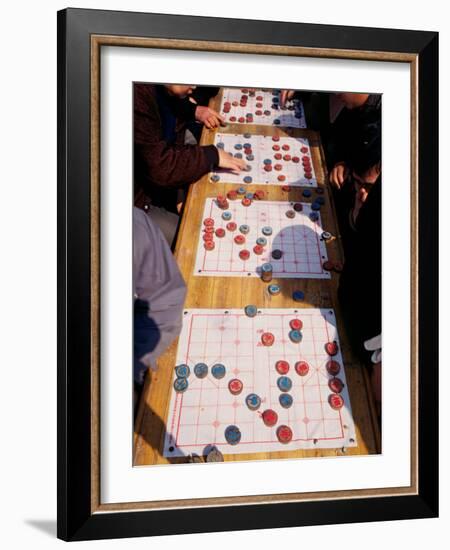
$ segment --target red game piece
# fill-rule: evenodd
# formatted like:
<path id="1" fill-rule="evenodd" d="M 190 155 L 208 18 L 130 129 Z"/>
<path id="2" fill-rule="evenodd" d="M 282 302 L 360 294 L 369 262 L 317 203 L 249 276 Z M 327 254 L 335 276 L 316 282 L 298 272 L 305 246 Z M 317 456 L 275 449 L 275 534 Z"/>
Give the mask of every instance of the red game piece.
<path id="1" fill-rule="evenodd" d="M 278 181 L 282 182 L 286 180 L 286 176 L 281 174 L 277 177 Z"/>
<path id="2" fill-rule="evenodd" d="M 285 155 L 284 155 L 283 159 L 286 161 L 290 161 L 291 159 L 291 155 L 287 154 Z"/>
<path id="3" fill-rule="evenodd" d="M 214 226 L 214 219 L 212 218 L 206 218 L 203 223 L 206 226 Z"/>
<path id="4" fill-rule="evenodd" d="M 244 249 L 239 252 L 239 255 L 240 259 L 244 260 L 244 261 L 249 259 L 250 255 L 250 252 L 248 250 Z"/>
<path id="5" fill-rule="evenodd" d="M 254 198 L 256 198 L 258 200 L 263 200 L 265 196 L 265 192 L 262 190 L 256 190 L 254 193 Z"/>
<path id="6" fill-rule="evenodd" d="M 278 144 L 274 144 L 272 148 L 274 151 L 278 151 L 280 150 L 280 146 Z"/>
<path id="7" fill-rule="evenodd" d="M 299 361 L 295 363 L 295 370 L 299 376 L 305 376 L 308 374 L 309 370 L 309 364 L 305 361 Z"/>
<path id="8" fill-rule="evenodd" d="M 292 439 L 293 435 L 292 431 L 288 426 L 284 425 L 280 425 L 277 429 L 276 433 L 277 433 L 278 440 L 282 443 L 285 444 L 289 443 Z"/>
<path id="9" fill-rule="evenodd" d="M 268 332 L 264 332 L 261 337 L 262 344 L 265 346 L 272 346 L 275 340 L 275 338 L 273 334 Z"/>
<path id="10" fill-rule="evenodd" d="M 280 138 L 278 137 L 280 136 L 276 136 L 276 135 L 272 137 L 272 141 L 277 142 L 278 142 Z"/>
<path id="11" fill-rule="evenodd" d="M 337 262 L 334 262 L 333 270 L 338 273 L 341 273 L 343 269 L 343 264 L 341 262 L 335 261 Z"/>
<path id="12" fill-rule="evenodd" d="M 344 387 L 344 385 L 341 379 L 337 378 L 334 378 L 330 379 L 328 384 L 331 391 L 335 393 L 341 393 Z"/>
<path id="13" fill-rule="evenodd" d="M 264 252 L 264 248 L 260 245 L 255 245 L 253 248 L 253 252 L 257 255 L 260 255 Z"/>
<path id="14" fill-rule="evenodd" d="M 262 413 L 262 417 L 263 421 L 266 426 L 271 427 L 275 425 L 278 421 L 278 417 L 277 413 L 273 410 L 271 409 L 267 409 Z"/>
<path id="15" fill-rule="evenodd" d="M 303 209 L 303 205 L 300 203 L 296 203 L 293 205 L 293 209 L 297 212 L 301 212 Z"/>
<path id="16" fill-rule="evenodd" d="M 291 190 L 291 186 L 287 185 L 283 185 L 282 187 L 282 191 L 287 192 L 289 192 Z"/>
<path id="17" fill-rule="evenodd" d="M 258 108 L 262 108 L 263 106 L 263 104 L 259 102 L 258 102 L 254 105 Z"/>
<path id="18" fill-rule="evenodd" d="M 255 115 L 260 116 L 263 114 L 261 110 L 256 110 L 255 113 Z"/>
<path id="19" fill-rule="evenodd" d="M 289 323 L 290 326 L 292 330 L 301 330 L 303 326 L 303 322 L 299 319 L 292 319 Z"/>
<path id="20" fill-rule="evenodd" d="M 264 169 L 267 173 L 268 172 L 272 171 L 272 165 L 270 164 L 266 164 L 264 165 Z"/>
<path id="21" fill-rule="evenodd" d="M 229 391 L 234 395 L 238 395 L 242 392 L 243 386 L 243 384 L 241 380 L 237 379 L 231 379 L 228 384 Z"/>
<path id="22" fill-rule="evenodd" d="M 238 102 L 237 101 L 233 101 L 232 104 L 234 106 L 238 106 Z"/>
<path id="23" fill-rule="evenodd" d="M 283 360 L 276 361 L 275 368 L 280 375 L 284 375 L 287 374 L 290 368 L 289 364 L 287 361 Z"/>
<path id="24" fill-rule="evenodd" d="M 302 146 L 304 147 L 301 147 L 300 151 L 304 154 L 308 153 L 308 148 L 306 146 Z"/>
<path id="25" fill-rule="evenodd" d="M 215 235 L 219 238 L 221 238 L 225 236 L 225 230 L 222 228 L 217 228 L 215 232 Z"/>
<path id="26" fill-rule="evenodd" d="M 337 343 L 338 342 L 333 341 L 325 344 L 325 350 L 327 354 L 331 356 L 335 356 L 338 353 L 339 349 Z"/>
<path id="27" fill-rule="evenodd" d="M 205 242 L 210 241 L 214 240 L 213 239 L 213 234 L 211 233 L 204 233 L 203 238 L 203 239 Z"/>
<path id="28" fill-rule="evenodd" d="M 282 147 L 283 150 L 286 151 L 290 149 L 289 145 L 287 144 L 283 144 Z"/>
<path id="29" fill-rule="evenodd" d="M 312 179 L 312 173 L 305 173 L 305 178 L 308 179 Z"/>
<path id="30" fill-rule="evenodd" d="M 242 200 L 242 205 L 246 207 L 250 206 L 252 202 L 252 200 L 246 197 L 245 196 Z"/>
<path id="31" fill-rule="evenodd" d="M 334 266 L 333 262 L 332 262 L 328 260 L 324 262 L 323 262 L 322 266 L 324 270 L 328 271 L 332 271 Z"/>
<path id="32" fill-rule="evenodd" d="M 214 231 L 214 226 L 207 226 L 204 230 L 203 229 L 204 233 L 213 233 Z"/>
<path id="33" fill-rule="evenodd" d="M 237 192 L 234 190 L 230 190 L 227 194 L 227 198 L 231 200 L 236 200 L 237 196 Z"/>
<path id="34" fill-rule="evenodd" d="M 294 156 L 293 158 L 292 156 L 292 161 L 295 163 L 299 163 L 300 159 L 298 156 Z"/>
<path id="35" fill-rule="evenodd" d="M 243 117 L 239 117 L 238 121 L 241 123 L 244 123 L 245 122 L 245 118 Z"/>
<path id="36" fill-rule="evenodd" d="M 259 101 L 263 101 L 263 96 L 259 95 L 257 97 L 256 95 L 256 100 Z"/>
<path id="37" fill-rule="evenodd" d="M 204 248 L 209 251 L 213 250 L 215 247 L 214 241 L 210 240 L 212 241 L 205 241 L 204 244 Z"/>
<path id="38" fill-rule="evenodd" d="M 276 164 L 275 163 L 274 168 L 276 171 L 281 171 L 283 167 L 281 164 Z"/>
<path id="39" fill-rule="evenodd" d="M 282 155 L 281 153 L 278 153 L 274 154 L 275 161 L 276 160 L 280 160 L 282 159 Z"/>
<path id="40" fill-rule="evenodd" d="M 344 401 L 341 395 L 334 393 L 329 395 L 328 400 L 328 401 L 330 405 L 334 410 L 338 410 L 342 408 L 344 404 Z"/>
<path id="41" fill-rule="evenodd" d="M 246 239 L 245 239 L 244 235 L 239 234 L 234 237 L 234 242 L 239 245 L 240 245 L 244 244 Z"/>
<path id="42" fill-rule="evenodd" d="M 237 229 L 237 225 L 236 223 L 231 221 L 232 222 L 228 222 L 226 226 L 227 230 L 231 231 L 231 232 L 236 230 Z"/>
<path id="43" fill-rule="evenodd" d="M 333 376 L 335 376 L 339 373 L 341 368 L 339 363 L 337 361 L 333 360 L 329 360 L 326 364 L 326 368 L 329 374 Z"/>
<path id="44" fill-rule="evenodd" d="M 230 122 L 235 122 L 236 121 L 236 117 L 235 116 L 231 116 L 230 118 Z"/>

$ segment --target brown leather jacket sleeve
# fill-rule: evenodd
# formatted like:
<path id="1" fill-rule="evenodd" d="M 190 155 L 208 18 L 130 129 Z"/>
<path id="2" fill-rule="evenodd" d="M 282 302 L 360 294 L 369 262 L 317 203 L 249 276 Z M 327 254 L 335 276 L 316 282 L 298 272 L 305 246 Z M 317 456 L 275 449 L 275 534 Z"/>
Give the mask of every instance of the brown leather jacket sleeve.
<path id="1" fill-rule="evenodd" d="M 215 146 L 205 146 L 169 144 L 162 139 L 162 128 L 156 99 L 152 87 L 147 85 L 135 84 L 134 95 L 134 129 L 135 153 L 139 158 L 139 163 L 145 173 L 143 175 L 154 184 L 175 187 L 196 181 L 206 173 L 213 169 L 218 162 L 218 153 Z"/>

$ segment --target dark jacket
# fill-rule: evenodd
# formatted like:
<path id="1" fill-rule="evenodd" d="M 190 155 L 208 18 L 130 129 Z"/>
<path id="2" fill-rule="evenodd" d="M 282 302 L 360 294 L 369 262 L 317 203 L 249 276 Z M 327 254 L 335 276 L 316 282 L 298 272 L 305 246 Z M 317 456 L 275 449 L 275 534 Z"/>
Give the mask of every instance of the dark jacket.
<path id="1" fill-rule="evenodd" d="M 371 94 L 364 105 L 355 109 L 343 109 L 331 127 L 327 149 L 327 163 L 330 170 L 337 162 L 344 161 L 350 166 L 357 168 L 358 159 L 367 157 L 370 152 L 374 157 L 374 165 L 381 157 L 381 96 L 377 94 Z"/>
<path id="2" fill-rule="evenodd" d="M 340 225 L 344 248 L 345 258 L 344 269 L 340 276 L 339 289 L 339 297 L 348 332 L 354 348 L 360 355 L 365 356 L 363 345 L 364 341 L 381 333 L 381 268 L 381 245 L 382 241 L 381 222 L 381 209 L 382 189 L 381 176 L 370 191 L 366 200 L 362 205 L 354 225 L 350 222 L 350 212 L 353 207 L 355 193 L 348 182 L 341 191 L 342 195 Z"/>
<path id="3" fill-rule="evenodd" d="M 176 190 L 196 181 L 218 164 L 218 153 L 215 146 L 204 146 L 184 145 L 185 130 L 188 122 L 189 110 L 185 108 L 185 101 L 170 96 L 164 86 L 136 83 L 134 87 L 134 180 L 135 198 L 142 189 L 153 204 L 175 211 L 176 201 Z"/>

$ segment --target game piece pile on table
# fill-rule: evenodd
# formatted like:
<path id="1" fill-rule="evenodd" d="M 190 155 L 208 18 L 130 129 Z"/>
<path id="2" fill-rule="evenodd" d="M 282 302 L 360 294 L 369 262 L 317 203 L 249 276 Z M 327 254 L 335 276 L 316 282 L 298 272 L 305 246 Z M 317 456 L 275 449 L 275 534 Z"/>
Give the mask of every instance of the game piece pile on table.
<path id="1" fill-rule="evenodd" d="M 287 100 L 285 107 L 280 107 L 280 90 L 243 89 L 233 88 L 224 88 L 220 111 L 221 115 L 225 117 L 226 122 L 237 124 L 251 124 L 298 128 L 306 128 L 306 123 L 303 105 L 300 99 Z"/>
<path id="2" fill-rule="evenodd" d="M 212 444 L 224 454 L 233 454 L 290 450 L 347 447 L 356 446 L 356 438 L 334 311 L 327 309 L 259 309 L 253 306 L 248 309 L 199 309 L 185 310 L 182 331 L 179 340 L 164 446 L 164 456 L 179 457 L 194 453 L 202 455 Z"/>
<path id="3" fill-rule="evenodd" d="M 230 199 L 223 197 L 206 199 L 203 215 L 202 229 L 198 243 L 194 271 L 195 276 L 249 276 L 264 277 L 263 266 L 269 263 L 273 277 L 294 278 L 330 278 L 330 274 L 323 266 L 327 259 L 326 241 L 323 237 L 320 215 L 314 208 L 320 209 L 320 204 L 312 203 L 294 203 L 287 201 L 277 201 L 255 200 L 254 194 L 239 195 L 229 193 Z"/>
<path id="4" fill-rule="evenodd" d="M 246 184 L 260 184 L 283 185 L 287 183 L 292 186 L 317 187 L 317 181 L 311 158 L 311 151 L 308 139 L 299 137 L 269 136 L 252 135 L 248 133 L 242 134 L 232 134 L 216 133 L 215 138 L 215 145 L 236 157 L 245 159 L 247 163 L 247 169 L 238 174 L 233 174 L 224 170 L 218 169 L 209 175 L 212 183 L 220 182 Z"/>

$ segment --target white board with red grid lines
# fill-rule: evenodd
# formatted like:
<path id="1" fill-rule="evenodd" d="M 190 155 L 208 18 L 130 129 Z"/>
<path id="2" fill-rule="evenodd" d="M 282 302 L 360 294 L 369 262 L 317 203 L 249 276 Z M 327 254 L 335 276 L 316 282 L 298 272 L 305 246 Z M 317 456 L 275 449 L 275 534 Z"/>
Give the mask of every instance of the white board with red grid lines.
<path id="1" fill-rule="evenodd" d="M 241 185 L 252 184 L 288 185 L 292 186 L 317 187 L 317 181 L 311 157 L 311 149 L 307 138 L 281 136 L 278 141 L 273 141 L 273 137 L 245 134 L 226 134 L 216 133 L 215 138 L 215 145 L 236 157 L 245 159 L 250 170 L 235 174 L 223 169 L 218 169 L 210 174 L 211 183 L 223 182 L 228 183 L 236 183 Z M 305 173 L 303 156 L 310 167 L 311 174 Z M 270 161 L 272 167 L 271 171 L 266 171 L 264 161 Z M 250 150 L 254 160 L 246 154 L 246 150 Z M 278 159 L 274 156 L 282 154 L 282 158 Z M 250 177 L 251 181 L 243 180 Z"/>
<path id="2" fill-rule="evenodd" d="M 279 108 L 280 90 L 267 90 L 255 89 L 253 94 L 249 96 L 249 89 L 228 88 L 224 88 L 220 110 L 220 114 L 224 117 L 226 122 L 237 124 L 246 124 L 250 123 L 259 125 L 263 125 L 298 128 L 306 128 L 306 123 L 303 105 L 300 99 L 287 100 L 285 108 Z M 230 104 L 229 113 L 224 108 L 226 103 Z M 243 96 L 246 96 L 246 104 L 242 104 Z M 253 120 L 249 122 L 247 116 L 251 114 Z"/>
<path id="3" fill-rule="evenodd" d="M 228 231 L 226 227 L 228 222 L 222 219 L 223 210 L 218 207 L 215 199 L 207 198 L 204 207 L 202 222 L 207 218 L 214 219 L 214 229 L 225 228 L 225 237 L 214 237 L 215 250 L 206 250 L 204 246 L 204 225 L 199 238 L 194 269 L 194 274 L 201 276 L 260 276 L 261 267 L 265 262 L 272 265 L 274 278 L 305 278 L 330 279 L 330 273 L 323 268 L 323 262 L 327 260 L 327 252 L 325 243 L 321 237 L 323 231 L 320 215 L 318 221 L 312 221 L 308 216 L 312 212 L 310 203 L 302 203 L 303 211 L 295 213 L 295 218 L 287 218 L 286 211 L 293 209 L 293 203 L 288 201 L 264 201 L 254 200 L 249 207 L 244 206 L 240 199 L 230 200 L 227 211 L 231 212 L 231 220 L 237 224 L 237 231 Z M 240 225 L 249 225 L 249 233 L 245 235 L 246 242 L 242 245 L 235 244 L 234 237 L 238 234 Z M 261 256 L 253 252 L 257 237 L 265 237 L 268 241 Z M 249 259 L 244 261 L 238 256 L 241 249 L 247 249 L 250 253 Z M 272 259 L 271 254 L 274 249 L 280 249 L 284 255 L 278 260 Z M 272 236 L 264 236 L 261 229 L 265 226 L 272 227 Z"/>
<path id="4" fill-rule="evenodd" d="M 183 326 L 177 349 L 176 364 L 186 364 L 190 367 L 189 388 L 183 393 L 178 393 L 172 388 L 163 452 L 164 456 L 180 457 L 194 453 L 200 455 L 205 454 L 210 446 L 217 446 L 223 454 L 231 454 L 306 449 L 351 447 L 357 445 L 354 425 L 341 352 L 332 358 L 342 366 L 338 376 L 344 385 L 341 395 L 345 405 L 337 411 L 330 407 L 328 400 L 331 391 L 327 385 L 331 378 L 326 369 L 326 363 L 330 358 L 323 347 L 327 341 L 335 341 L 339 344 L 335 315 L 333 309 L 260 309 L 255 318 L 248 317 L 243 309 L 220 310 L 216 309 L 190 309 L 184 311 Z M 277 386 L 278 374 L 274 366 L 277 360 L 286 360 L 290 365 L 288 375 L 293 383 L 290 393 L 293 399 L 292 407 L 285 409 L 279 403 L 280 391 Z M 303 324 L 301 344 L 294 344 L 288 337 L 290 319 L 302 319 Z M 288 425 L 294 434 L 290 443 L 284 445 L 278 441 L 275 431 L 280 424 Z M 227 444 L 224 434 L 229 425 L 236 425 L 241 433 L 241 441 L 236 445 Z M 270 408 L 278 414 L 278 423 L 272 427 L 267 427 L 262 420 L 261 413 Z M 255 392 L 262 400 L 259 410 L 253 411 L 246 406 L 245 396 Z M 243 392 L 236 396 L 229 393 L 228 384 L 234 377 L 243 382 Z M 211 375 L 211 367 L 218 362 L 226 367 L 226 376 L 219 381 Z M 206 378 L 198 379 L 193 372 L 195 363 L 206 363 L 209 369 Z M 293 365 L 300 360 L 308 362 L 310 368 L 307 376 L 298 376 Z M 267 331 L 272 332 L 276 340 L 270 348 L 261 344 L 261 334 Z"/>

